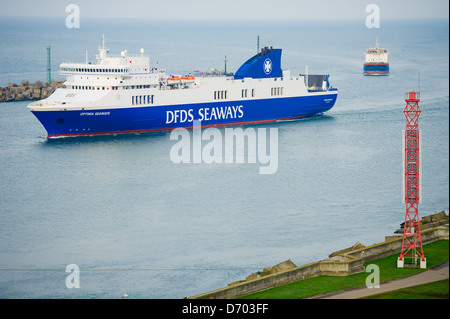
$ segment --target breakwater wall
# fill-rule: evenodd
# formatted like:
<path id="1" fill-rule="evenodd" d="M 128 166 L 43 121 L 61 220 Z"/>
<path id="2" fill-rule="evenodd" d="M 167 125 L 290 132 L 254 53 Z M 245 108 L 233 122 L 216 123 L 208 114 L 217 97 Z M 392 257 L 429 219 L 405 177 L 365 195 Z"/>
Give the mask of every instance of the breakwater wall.
<path id="1" fill-rule="evenodd" d="M 328 259 L 296 267 L 290 260 L 251 275 L 245 280 L 235 282 L 230 284 L 226 287 L 194 296 L 187 299 L 235 299 L 271 288 L 281 286 L 306 279 L 323 275 L 332 276 L 346 276 L 366 271 L 363 264 L 376 260 L 400 253 L 402 242 L 402 234 L 394 236 L 386 236 L 384 242 L 379 243 L 366 247 L 358 242 L 353 246 L 330 254 Z M 440 240 L 449 240 L 448 216 L 444 212 L 440 212 L 431 216 L 439 216 L 439 221 L 430 217 L 424 217 L 430 220 L 434 228 L 428 228 L 421 231 L 422 241 L 424 245 Z M 424 224 L 428 224 L 428 220 L 424 220 Z"/>
<path id="2" fill-rule="evenodd" d="M 48 97 L 58 88 L 63 87 L 63 81 L 61 80 L 56 81 L 52 80 L 51 83 L 37 81 L 34 83 L 29 83 L 29 81 L 22 81 L 21 84 L 10 83 L 5 87 L 0 87 L 0 102 L 24 101 L 27 100 L 36 100 L 43 99 Z"/>

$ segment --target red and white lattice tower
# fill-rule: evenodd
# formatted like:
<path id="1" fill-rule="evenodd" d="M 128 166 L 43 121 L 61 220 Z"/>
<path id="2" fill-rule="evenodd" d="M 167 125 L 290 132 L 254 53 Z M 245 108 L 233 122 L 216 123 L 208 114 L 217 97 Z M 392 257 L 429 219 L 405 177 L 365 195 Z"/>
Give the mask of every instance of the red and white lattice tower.
<path id="1" fill-rule="evenodd" d="M 420 93 L 412 91 L 405 94 L 406 107 L 403 112 L 406 118 L 406 130 L 403 131 L 403 157 L 404 161 L 403 182 L 403 200 L 406 205 L 406 211 L 403 234 L 402 247 L 397 263 L 397 267 L 402 268 L 406 264 L 416 265 L 420 259 L 420 268 L 426 268 L 426 259 L 424 255 L 420 228 L 419 211 L 418 206 L 421 201 L 421 153 L 420 149 L 421 145 L 421 132 L 418 126 L 418 122 L 421 111 L 419 105 L 420 97 Z"/>

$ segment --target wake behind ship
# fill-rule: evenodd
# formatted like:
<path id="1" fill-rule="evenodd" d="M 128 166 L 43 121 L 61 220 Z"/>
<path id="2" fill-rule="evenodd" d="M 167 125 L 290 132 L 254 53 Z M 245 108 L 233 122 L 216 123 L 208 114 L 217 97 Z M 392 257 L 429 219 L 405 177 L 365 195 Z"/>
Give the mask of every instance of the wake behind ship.
<path id="1" fill-rule="evenodd" d="M 337 89 L 331 88 L 329 82 L 329 75 L 305 75 L 291 76 L 290 71 L 281 69 L 281 49 L 262 48 L 260 52 L 245 62 L 237 71 L 234 76 L 205 74 L 190 74 L 182 76 L 168 76 L 165 71 L 150 67 L 150 60 L 141 48 L 141 55 L 131 55 L 125 50 L 118 56 L 109 56 L 104 41 L 96 58 L 96 63 L 61 63 L 60 74 L 66 76 L 63 88 L 57 89 L 49 98 L 31 103 L 28 107 L 46 129 L 48 138 L 71 136 L 145 132 L 169 130 L 180 127 L 192 127 L 194 120 L 201 121 L 202 127 L 252 124 L 301 118 L 321 114 L 334 106 L 338 93 Z"/>

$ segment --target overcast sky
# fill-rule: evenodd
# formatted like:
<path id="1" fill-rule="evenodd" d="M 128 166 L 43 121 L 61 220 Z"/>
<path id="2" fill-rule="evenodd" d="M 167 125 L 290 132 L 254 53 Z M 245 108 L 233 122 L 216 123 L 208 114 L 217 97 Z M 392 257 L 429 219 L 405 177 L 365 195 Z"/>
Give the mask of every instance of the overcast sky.
<path id="1" fill-rule="evenodd" d="M 364 19 L 367 15 L 365 9 L 368 4 L 377 4 L 380 8 L 381 19 L 410 19 L 449 18 L 449 0 L 311 0 L 156 0 L 128 0 L 124 1 L 104 0 L 0 0 L 0 16 L 65 17 L 69 14 L 64 11 L 67 5 L 72 3 L 79 5 L 81 18 L 133 18 L 196 19 L 283 19 Z"/>

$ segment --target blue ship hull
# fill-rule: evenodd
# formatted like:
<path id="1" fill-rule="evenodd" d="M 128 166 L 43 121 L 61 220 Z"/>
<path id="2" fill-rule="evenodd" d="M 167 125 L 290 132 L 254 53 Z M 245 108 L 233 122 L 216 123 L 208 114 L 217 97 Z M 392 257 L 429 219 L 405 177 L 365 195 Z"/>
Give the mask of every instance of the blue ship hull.
<path id="1" fill-rule="evenodd" d="M 389 64 L 387 63 L 368 63 L 364 64 L 364 74 L 367 75 L 388 75 L 389 73 Z"/>
<path id="2" fill-rule="evenodd" d="M 250 124 L 255 123 L 261 123 L 300 118 L 316 115 L 327 111 L 334 106 L 338 92 L 331 90 L 328 94 L 297 97 L 290 97 L 254 100 L 229 101 L 193 104 L 117 108 L 90 110 L 32 111 L 46 129 L 49 138 L 55 137 L 89 135 L 146 132 L 170 130 L 178 127 L 192 128 L 194 120 L 200 120 L 203 127 Z"/>

